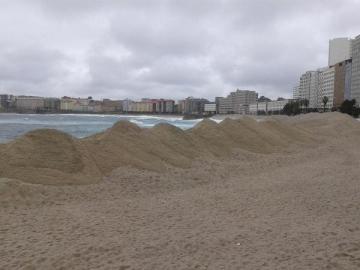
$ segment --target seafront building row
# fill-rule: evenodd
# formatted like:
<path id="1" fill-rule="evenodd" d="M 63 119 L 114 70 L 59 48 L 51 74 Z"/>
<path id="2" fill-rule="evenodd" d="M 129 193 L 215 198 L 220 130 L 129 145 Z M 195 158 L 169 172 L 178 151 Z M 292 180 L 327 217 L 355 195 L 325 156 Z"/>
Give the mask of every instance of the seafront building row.
<path id="1" fill-rule="evenodd" d="M 105 113 L 128 112 L 151 113 L 175 113 L 175 101 L 166 99 L 142 99 L 141 101 L 123 100 L 116 100 L 104 99 L 101 101 L 92 99 L 92 97 L 84 98 L 74 98 L 65 96 L 61 98 L 51 98 L 32 96 L 24 96 L 0 95 L 0 109 L 7 111 L 22 112 L 51 112 L 55 113 L 60 112 L 95 113 Z"/>
<path id="2" fill-rule="evenodd" d="M 264 100 L 258 99 L 258 92 L 249 90 L 236 90 L 225 97 L 216 97 L 214 103 L 206 99 L 190 97 L 177 101 L 166 99 L 143 99 L 139 101 L 133 101 L 128 99 L 122 100 L 116 100 L 104 99 L 101 101 L 95 100 L 90 97 L 86 98 L 74 98 L 65 96 L 61 98 L 52 98 L 28 96 L 0 95 L 0 111 L 26 113 L 143 113 L 166 114 L 203 115 L 204 114 L 257 114 L 280 113 L 282 109 L 289 100 L 283 99 L 276 101 Z"/>
<path id="3" fill-rule="evenodd" d="M 309 102 L 309 108 L 318 109 L 322 109 L 324 106 L 323 99 L 325 96 L 329 99 L 325 107 L 327 109 L 338 108 L 344 100 L 348 100 L 355 99 L 357 104 L 360 105 L 360 35 L 354 38 L 336 38 L 329 41 L 328 66 L 314 70 L 307 71 L 301 75 L 298 85 L 293 90 L 293 99 L 307 99 Z"/>
<path id="4" fill-rule="evenodd" d="M 0 95 L 0 111 L 26 113 L 139 113 L 172 114 L 196 115 L 207 114 L 235 114 L 280 113 L 282 109 L 289 100 L 282 99 L 277 101 L 264 100 L 258 99 L 258 92 L 250 90 L 237 90 L 224 97 L 216 97 L 214 103 L 206 99 L 190 97 L 177 101 L 166 99 L 151 99 L 145 98 L 138 101 L 134 101 L 129 99 L 121 100 L 116 100 L 104 99 L 101 101 L 92 99 L 92 97 L 84 98 L 75 98 L 65 96 L 61 98 L 50 98 L 34 96 L 28 96 Z"/>

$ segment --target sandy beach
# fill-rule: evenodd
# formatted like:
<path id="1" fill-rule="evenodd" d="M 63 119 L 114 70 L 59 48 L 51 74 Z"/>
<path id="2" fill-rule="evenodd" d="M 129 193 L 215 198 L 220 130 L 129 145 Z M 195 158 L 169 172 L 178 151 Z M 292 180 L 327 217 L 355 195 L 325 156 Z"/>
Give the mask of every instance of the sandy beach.
<path id="1" fill-rule="evenodd" d="M 151 129 L 142 129 L 128 122 L 120 122 L 105 132 L 83 139 L 76 139 L 64 133 L 52 130 L 33 131 L 9 143 L 0 145 L 0 269 L 242 269 L 360 269 L 360 122 L 338 112 L 290 117 L 271 118 L 256 122 L 253 118 L 227 119 L 218 124 L 206 119 L 188 132 L 163 123 Z"/>

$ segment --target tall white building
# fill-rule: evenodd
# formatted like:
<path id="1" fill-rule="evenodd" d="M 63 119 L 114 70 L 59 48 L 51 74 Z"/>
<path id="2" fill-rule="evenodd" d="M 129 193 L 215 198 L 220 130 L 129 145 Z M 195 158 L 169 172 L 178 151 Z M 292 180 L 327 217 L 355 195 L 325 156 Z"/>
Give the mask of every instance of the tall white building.
<path id="1" fill-rule="evenodd" d="M 317 108 L 318 98 L 319 78 L 319 72 L 321 71 L 307 71 L 307 72 L 303 74 L 300 78 L 300 82 L 298 94 L 298 98 L 301 99 L 305 99 L 309 101 L 309 107 L 312 108 Z"/>
<path id="2" fill-rule="evenodd" d="M 358 105 L 360 104 L 360 36 L 359 34 L 352 42 L 352 57 L 351 78 L 351 99 L 355 99 Z"/>
<path id="3" fill-rule="evenodd" d="M 299 94 L 299 90 L 300 86 L 298 85 L 294 87 L 293 90 L 293 99 L 299 99 L 300 98 Z"/>
<path id="4" fill-rule="evenodd" d="M 334 102 L 335 76 L 335 67 L 327 67 L 312 71 L 308 71 L 301 76 L 300 80 L 300 84 L 298 88 L 298 92 L 293 92 L 298 94 L 297 99 L 307 99 L 309 102 L 309 108 L 315 108 L 319 109 L 323 108 L 323 97 L 326 96 L 328 97 L 328 102 L 325 108 L 332 109 Z M 296 98 L 295 95 L 294 93 L 294 98 Z"/>
<path id="5" fill-rule="evenodd" d="M 325 108 L 327 109 L 331 109 L 333 107 L 334 101 L 335 79 L 335 67 L 331 67 L 327 68 L 324 68 L 319 70 L 319 82 L 317 98 L 317 108 L 323 108 L 323 97 L 327 96 L 328 100 L 328 101 Z"/>
<path id="6" fill-rule="evenodd" d="M 352 40 L 348 38 L 337 38 L 329 40 L 329 49 L 328 66 L 332 66 L 340 62 L 342 62 L 351 58 L 352 54 Z"/>

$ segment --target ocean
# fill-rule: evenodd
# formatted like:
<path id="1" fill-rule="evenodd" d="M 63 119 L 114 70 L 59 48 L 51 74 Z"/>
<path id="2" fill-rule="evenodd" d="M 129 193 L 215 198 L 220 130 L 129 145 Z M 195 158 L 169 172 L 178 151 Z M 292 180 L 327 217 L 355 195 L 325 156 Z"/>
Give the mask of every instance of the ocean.
<path id="1" fill-rule="evenodd" d="M 80 139 L 105 130 L 118 121 L 123 120 L 127 120 L 145 128 L 153 127 L 155 125 L 159 123 L 168 123 L 183 129 L 187 129 L 192 127 L 201 120 L 198 119 L 194 120 L 182 120 L 182 117 L 176 116 L 160 116 L 138 115 L 108 115 L 86 114 L 12 114 L 4 113 L 0 115 L 0 143 L 4 143 L 35 129 L 50 128 L 60 130 Z"/>

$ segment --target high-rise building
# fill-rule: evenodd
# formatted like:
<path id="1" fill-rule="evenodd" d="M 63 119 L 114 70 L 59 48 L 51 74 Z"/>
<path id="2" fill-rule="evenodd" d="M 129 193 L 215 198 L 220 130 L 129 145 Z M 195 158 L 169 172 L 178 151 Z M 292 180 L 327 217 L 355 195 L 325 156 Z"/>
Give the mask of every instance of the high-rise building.
<path id="1" fill-rule="evenodd" d="M 300 86 L 298 85 L 294 87 L 293 90 L 293 99 L 299 99 L 299 90 Z"/>
<path id="2" fill-rule="evenodd" d="M 344 100 L 351 100 L 351 82 L 352 64 L 352 59 L 351 59 L 345 62 L 345 78 L 344 95 Z"/>
<path id="3" fill-rule="evenodd" d="M 335 64 L 334 66 L 335 70 L 334 92 L 334 107 L 340 107 L 344 100 L 349 100 L 351 99 L 350 95 L 351 77 L 351 69 L 352 63 L 351 59 Z"/>
<path id="4" fill-rule="evenodd" d="M 298 93 L 298 98 L 301 99 L 305 100 L 305 99 L 309 101 L 309 107 L 312 108 L 317 108 L 318 101 L 319 83 L 319 76 L 320 70 L 316 70 L 318 71 L 308 71 L 306 72 L 300 77 L 300 81 Z"/>
<path id="5" fill-rule="evenodd" d="M 319 75 L 319 82 L 317 98 L 317 103 L 316 108 L 322 108 L 324 107 L 323 103 L 323 99 L 325 96 L 328 98 L 328 102 L 326 104 L 325 108 L 330 110 L 333 106 L 334 102 L 335 72 L 335 67 L 327 67 L 329 68 L 324 68 L 320 70 Z"/>
<path id="6" fill-rule="evenodd" d="M 219 113 L 222 114 L 232 113 L 241 114 L 248 114 L 249 112 L 249 105 L 257 102 L 258 97 L 258 93 L 254 91 L 246 90 L 241 90 L 237 89 L 235 92 L 231 92 L 227 97 L 219 99 Z"/>
<path id="7" fill-rule="evenodd" d="M 205 104 L 209 103 L 210 102 L 206 99 L 202 98 L 197 98 L 189 97 L 184 100 L 182 113 L 185 114 L 202 114 L 204 111 Z"/>
<path id="8" fill-rule="evenodd" d="M 298 90 L 298 99 L 308 100 L 309 102 L 308 108 L 316 109 L 323 108 L 323 97 L 327 96 L 329 100 L 326 106 L 329 109 L 333 107 L 334 99 L 335 72 L 335 67 L 327 67 L 312 71 L 308 71 L 300 77 L 300 84 Z"/>
<path id="9" fill-rule="evenodd" d="M 329 40 L 329 49 L 328 66 L 332 66 L 340 62 L 342 62 L 351 58 L 352 51 L 351 48 L 351 43 L 352 43 L 351 39 L 347 38 L 337 38 Z"/>
<path id="10" fill-rule="evenodd" d="M 358 105 L 360 104 L 360 36 L 359 34 L 352 42 L 352 57 L 351 78 L 351 99 L 355 99 Z"/>

